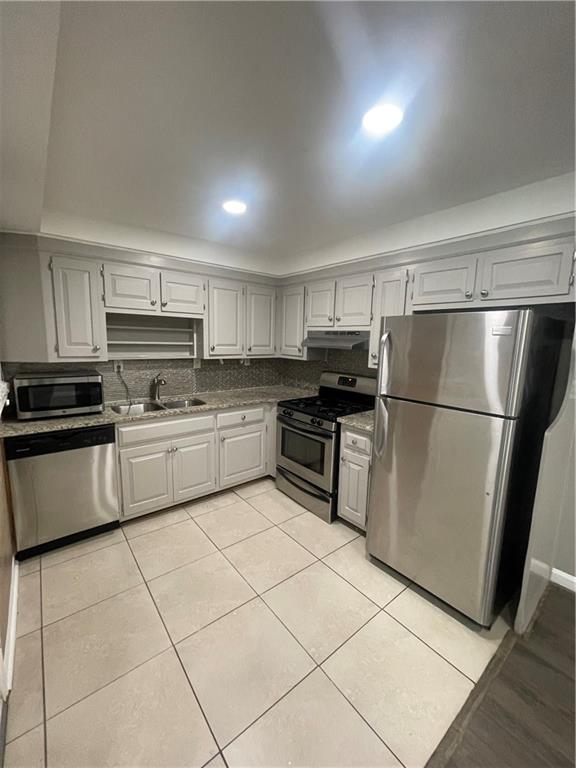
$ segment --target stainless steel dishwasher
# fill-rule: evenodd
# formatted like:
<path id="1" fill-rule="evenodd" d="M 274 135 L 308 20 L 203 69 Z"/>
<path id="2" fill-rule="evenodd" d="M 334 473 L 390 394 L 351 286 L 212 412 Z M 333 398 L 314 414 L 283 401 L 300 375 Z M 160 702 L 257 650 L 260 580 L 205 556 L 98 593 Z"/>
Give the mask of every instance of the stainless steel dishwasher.
<path id="1" fill-rule="evenodd" d="M 13 504 L 17 550 L 20 558 L 69 542 L 93 533 L 119 525 L 119 511 L 114 426 L 106 425 L 43 433 L 5 439 L 5 447 Z"/>

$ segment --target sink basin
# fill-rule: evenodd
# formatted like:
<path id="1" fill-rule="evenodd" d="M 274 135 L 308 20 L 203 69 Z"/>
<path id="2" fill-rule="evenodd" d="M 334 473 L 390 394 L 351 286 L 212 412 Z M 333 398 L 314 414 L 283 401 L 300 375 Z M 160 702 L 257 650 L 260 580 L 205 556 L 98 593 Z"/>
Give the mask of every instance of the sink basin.
<path id="1" fill-rule="evenodd" d="M 121 415 L 139 415 L 147 412 L 164 410 L 165 408 L 160 404 L 152 402 L 139 402 L 128 405 L 115 405 L 111 406 L 112 410 Z"/>
<path id="2" fill-rule="evenodd" d="M 204 405 L 206 401 L 196 398 L 190 399 L 180 399 L 168 401 L 165 401 L 161 404 L 167 409 L 173 409 L 186 408 L 195 406 Z"/>

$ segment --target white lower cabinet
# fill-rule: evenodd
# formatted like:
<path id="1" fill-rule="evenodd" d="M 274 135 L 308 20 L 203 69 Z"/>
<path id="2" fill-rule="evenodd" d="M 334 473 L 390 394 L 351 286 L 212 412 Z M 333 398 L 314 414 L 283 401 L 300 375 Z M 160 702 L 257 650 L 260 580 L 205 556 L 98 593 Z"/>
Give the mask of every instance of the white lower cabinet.
<path id="1" fill-rule="evenodd" d="M 350 450 L 344 447 L 347 442 L 343 433 L 341 444 L 338 497 L 338 516 L 347 520 L 363 530 L 366 528 L 370 466 L 370 457 L 364 452 Z M 370 444 L 369 438 L 364 438 L 365 443 Z"/>
<path id="2" fill-rule="evenodd" d="M 158 419 L 119 426 L 117 436 L 122 492 L 122 517 L 131 517 L 155 511 L 211 493 L 219 489 L 233 486 L 265 475 L 274 456 L 275 445 L 273 423 L 275 408 L 257 406 L 189 417 Z"/>
<path id="3" fill-rule="evenodd" d="M 173 489 L 171 442 L 167 441 L 150 445 L 120 450 L 120 466 L 122 482 L 122 490 L 123 512 L 124 516 L 130 516 L 163 508 L 172 505 L 174 496 Z"/>
<path id="4" fill-rule="evenodd" d="M 221 488 L 236 485 L 263 475 L 266 470 L 266 427 L 264 423 L 252 426 L 242 427 L 235 429 L 223 430 L 219 433 L 220 445 L 220 469 L 219 478 Z"/>
<path id="5" fill-rule="evenodd" d="M 198 435 L 173 441 L 172 448 L 174 503 L 182 502 L 210 492 L 216 490 L 216 471 L 215 436 L 213 432 L 205 435 Z"/>

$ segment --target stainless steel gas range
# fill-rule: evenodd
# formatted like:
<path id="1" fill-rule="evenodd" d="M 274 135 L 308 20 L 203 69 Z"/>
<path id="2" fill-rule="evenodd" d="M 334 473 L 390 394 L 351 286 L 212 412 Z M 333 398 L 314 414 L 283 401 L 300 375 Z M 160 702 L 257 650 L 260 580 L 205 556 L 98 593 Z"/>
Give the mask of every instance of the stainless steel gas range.
<path id="1" fill-rule="evenodd" d="M 278 402 L 277 429 L 277 470 L 276 485 L 282 491 L 306 508 L 328 522 L 332 522 L 336 517 L 337 505 L 339 438 L 339 417 L 373 409 L 376 390 L 376 379 L 333 372 L 322 372 L 318 396 Z"/>

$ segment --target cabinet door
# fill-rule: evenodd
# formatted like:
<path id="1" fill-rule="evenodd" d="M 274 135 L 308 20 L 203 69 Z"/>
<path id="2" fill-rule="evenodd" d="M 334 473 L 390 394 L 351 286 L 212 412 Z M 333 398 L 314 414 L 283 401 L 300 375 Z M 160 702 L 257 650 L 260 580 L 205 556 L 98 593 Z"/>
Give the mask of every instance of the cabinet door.
<path id="1" fill-rule="evenodd" d="M 280 308 L 279 316 L 280 332 L 280 342 L 279 349 L 280 355 L 288 357 L 302 358 L 304 354 L 302 344 L 304 336 L 304 286 L 293 286 L 282 290 L 279 298 Z"/>
<path id="2" fill-rule="evenodd" d="M 266 470 L 266 429 L 264 424 L 254 426 L 222 431 L 219 433 L 220 445 L 220 487 L 232 486 L 264 475 Z"/>
<path id="3" fill-rule="evenodd" d="M 209 357 L 243 356 L 244 348 L 244 305 L 243 284 L 235 281 L 219 279 L 209 280 Z"/>
<path id="4" fill-rule="evenodd" d="M 306 311 L 307 325 L 310 327 L 332 327 L 334 323 L 335 289 L 335 281 L 326 281 L 313 283 L 306 286 Z"/>
<path id="5" fill-rule="evenodd" d="M 462 302 L 469 302 L 473 300 L 476 269 L 476 256 L 467 256 L 440 260 L 416 266 L 414 270 L 414 279 L 412 301 L 413 306 Z"/>
<path id="6" fill-rule="evenodd" d="M 100 359 L 106 356 L 105 316 L 101 298 L 101 278 L 98 264 L 86 260 L 61 257 L 55 257 L 51 260 L 53 281 L 58 356 L 64 358 L 89 358 Z"/>
<path id="7" fill-rule="evenodd" d="M 276 306 L 275 289 L 268 286 L 248 285 L 246 294 L 247 298 L 246 312 L 247 318 L 247 331 L 246 340 L 248 356 L 260 356 L 273 355 L 275 351 L 275 322 Z"/>
<path id="8" fill-rule="evenodd" d="M 165 313 L 192 314 L 191 315 L 203 316 L 205 305 L 205 281 L 201 277 L 184 273 L 168 271 L 161 271 L 161 311 Z"/>
<path id="9" fill-rule="evenodd" d="M 122 487 L 123 515 L 128 516 L 148 512 L 166 507 L 173 503 L 173 487 L 171 442 L 167 441 L 150 446 L 120 450 L 120 463 Z"/>
<path id="10" fill-rule="evenodd" d="M 479 279 L 481 300 L 507 299 L 518 299 L 568 294 L 570 290 L 570 280 L 573 268 L 573 245 L 569 243 L 527 246 L 509 248 L 484 254 L 479 257 Z"/>
<path id="11" fill-rule="evenodd" d="M 342 278 L 337 281 L 336 288 L 335 315 L 335 324 L 337 328 L 370 326 L 372 306 L 373 280 L 373 274 L 364 275 Z"/>
<path id="12" fill-rule="evenodd" d="M 365 529 L 368 498 L 368 486 L 370 462 L 368 458 L 344 449 L 341 453 L 339 480 L 338 515 L 351 522 L 360 528 Z"/>
<path id="13" fill-rule="evenodd" d="M 174 484 L 174 502 L 183 502 L 187 500 L 213 491 L 216 487 L 215 442 L 215 432 L 172 441 L 173 480 Z"/>
<path id="14" fill-rule="evenodd" d="M 146 267 L 127 265 L 104 264 L 105 306 L 112 308 L 134 310 L 154 313 L 160 311 L 160 279 L 158 270 Z"/>
<path id="15" fill-rule="evenodd" d="M 373 316 L 370 333 L 369 366 L 374 368 L 378 367 L 378 357 L 382 318 L 388 316 L 401 315 L 405 314 L 407 275 L 407 270 L 403 269 L 395 270 L 391 269 L 376 274 L 373 304 Z"/>

